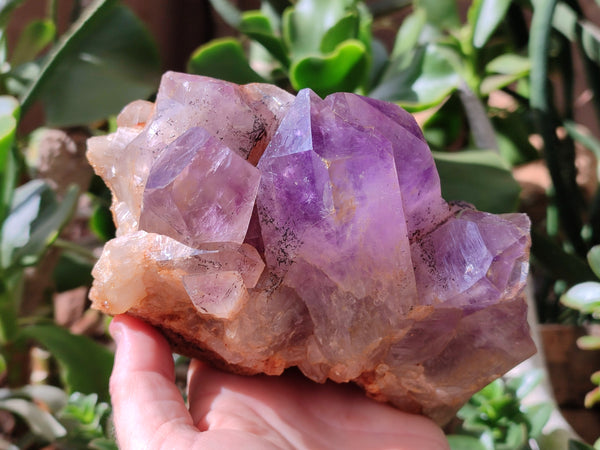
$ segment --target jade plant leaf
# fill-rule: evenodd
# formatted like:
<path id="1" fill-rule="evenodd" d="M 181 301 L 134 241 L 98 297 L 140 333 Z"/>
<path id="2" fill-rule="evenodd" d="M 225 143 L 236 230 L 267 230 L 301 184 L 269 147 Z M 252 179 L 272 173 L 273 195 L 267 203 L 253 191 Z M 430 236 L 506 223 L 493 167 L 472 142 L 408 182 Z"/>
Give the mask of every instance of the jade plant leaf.
<path id="1" fill-rule="evenodd" d="M 242 19 L 242 15 L 241 11 L 228 0 L 209 0 L 212 6 L 218 13 L 223 19 L 226 23 L 232 27 L 238 27 Z"/>
<path id="2" fill-rule="evenodd" d="M 527 372 L 521 376 L 513 378 L 507 381 L 506 386 L 513 392 L 517 399 L 521 400 L 525 398 L 535 387 L 539 385 L 544 376 L 543 371 L 539 370 L 533 370 Z"/>
<path id="3" fill-rule="evenodd" d="M 518 55 L 509 53 L 501 55 L 495 58 L 486 65 L 486 71 L 489 75 L 486 76 L 481 83 L 480 89 L 481 93 L 485 95 L 502 88 L 516 81 L 529 75 L 531 67 L 531 63 L 528 58 Z"/>
<path id="4" fill-rule="evenodd" d="M 468 19 L 473 29 L 472 36 L 472 43 L 475 48 L 482 48 L 487 42 L 498 26 L 504 19 L 512 0 L 476 0 L 472 5 L 468 14 Z"/>
<path id="5" fill-rule="evenodd" d="M 527 429 L 525 424 L 521 423 L 510 423 L 507 428 L 505 441 L 497 443 L 495 448 L 498 450 L 512 450 L 520 448 L 527 442 Z"/>
<path id="6" fill-rule="evenodd" d="M 413 50 L 416 46 L 427 19 L 426 12 L 422 9 L 416 9 L 413 13 L 406 17 L 402 23 L 397 33 L 393 49 L 391 55 L 391 59 L 395 59 Z"/>
<path id="7" fill-rule="evenodd" d="M 561 302 L 568 307 L 578 310 L 585 314 L 592 313 L 600 310 L 600 282 L 589 281 L 587 282 L 580 283 L 570 288 L 561 298 Z"/>
<path id="8" fill-rule="evenodd" d="M 453 153 L 434 152 L 435 161 L 440 175 L 442 188 L 442 195 L 446 200 L 465 201 L 473 204 L 480 210 L 496 213 L 504 213 L 514 211 L 516 207 L 520 188 L 500 156 L 496 152 L 485 150 L 470 150 Z M 490 186 L 494 187 L 493 195 L 490 194 Z"/>
<path id="9" fill-rule="evenodd" d="M 157 48 L 148 31 L 130 9 L 121 5 L 115 0 L 98 0 L 89 6 L 50 53 L 41 69 L 39 77 L 22 97 L 22 106 L 25 111 L 37 98 L 42 99 L 48 123 L 54 126 L 65 126 L 89 123 L 117 113 L 127 102 L 140 98 L 146 98 L 154 92 L 160 76 L 160 66 Z"/>
<path id="10" fill-rule="evenodd" d="M 344 41 L 357 38 L 359 21 L 358 16 L 355 12 L 349 12 L 330 28 L 325 33 L 322 39 L 320 47 L 320 51 L 324 53 L 335 51 L 336 47 Z"/>
<path id="11" fill-rule="evenodd" d="M 596 403 L 600 403 L 600 387 L 597 387 L 587 393 L 584 399 L 584 405 L 586 408 L 590 408 L 596 404 Z"/>
<path id="12" fill-rule="evenodd" d="M 89 286 L 93 280 L 91 273 L 93 266 L 93 262 L 86 258 L 68 251 L 63 251 L 57 264 L 53 272 L 52 277 L 56 287 L 56 292 L 62 292 L 82 286 Z"/>
<path id="13" fill-rule="evenodd" d="M 359 40 L 348 40 L 339 45 L 334 52 L 321 56 L 309 56 L 295 61 L 290 68 L 290 81 L 296 90 L 309 87 L 322 97 L 332 93 L 341 91 L 352 92 L 365 81 L 368 68 L 368 60 L 366 48 Z"/>
<path id="14" fill-rule="evenodd" d="M 540 436 L 544 427 L 547 423 L 554 409 L 551 403 L 541 403 L 539 404 L 523 407 L 524 412 L 530 426 L 529 435 L 534 438 L 536 438 Z"/>
<path id="15" fill-rule="evenodd" d="M 421 8 L 426 12 L 427 22 L 433 25 L 440 30 L 453 29 L 457 29 L 461 24 L 456 0 L 418 0 L 414 2 L 416 8 Z"/>
<path id="16" fill-rule="evenodd" d="M 273 27 L 269 18 L 260 11 L 250 11 L 243 13 L 238 29 L 243 33 L 260 44 L 277 60 L 285 67 L 289 66 L 290 62 L 287 50 L 281 38 L 275 35 Z"/>
<path id="17" fill-rule="evenodd" d="M 587 259 L 590 266 L 596 276 L 600 277 L 600 244 L 591 248 L 587 255 Z"/>
<path id="18" fill-rule="evenodd" d="M 283 16 L 283 35 L 285 43 L 292 53 L 293 59 L 319 53 L 323 38 L 330 28 L 343 18 L 347 13 L 355 8 L 356 0 L 342 0 L 338 1 L 320 0 L 299 0 L 293 7 L 286 10 Z"/>
<path id="19" fill-rule="evenodd" d="M 224 38 L 214 40 L 198 48 L 192 55 L 188 63 L 188 72 L 195 74 L 213 77 L 240 84 L 244 84 L 254 82 L 265 82 L 265 80 L 251 68 L 240 43 L 236 40 L 232 38 Z"/>
<path id="20" fill-rule="evenodd" d="M 368 94 L 370 96 L 378 99 L 400 103 L 404 108 L 412 111 L 425 109 L 439 103 L 457 88 L 461 79 L 450 60 L 447 50 L 433 44 L 417 49 L 409 65 L 405 64 L 404 58 L 400 61 L 393 60 L 378 86 Z"/>
<path id="21" fill-rule="evenodd" d="M 108 383 L 113 363 L 113 355 L 108 349 L 85 336 L 72 334 L 67 330 L 58 326 L 49 324 L 50 325 L 36 325 L 23 328 L 20 332 L 21 336 L 36 340 L 41 345 L 47 349 L 58 362 L 61 370 L 61 376 L 69 392 L 81 392 L 86 394 L 97 393 L 101 400 L 106 402 L 109 398 Z"/>
<path id="22" fill-rule="evenodd" d="M 526 75 L 530 71 L 531 65 L 529 58 L 512 53 L 505 53 L 491 60 L 486 66 L 486 72 L 510 75 Z"/>
<path id="23" fill-rule="evenodd" d="M 58 438 L 66 435 L 67 431 L 51 414 L 43 409 L 32 401 L 19 398 L 9 398 L 0 401 L 0 409 L 8 411 L 22 418 L 27 424 L 30 430 L 35 434 L 50 442 L 54 441 Z"/>
<path id="24" fill-rule="evenodd" d="M 54 193 L 48 185 L 40 180 L 33 180 L 16 189 L 11 210 L 2 226 L 1 255 L 0 266 L 5 269 L 12 267 L 24 267 L 36 264 L 47 248 L 58 236 L 60 231 L 70 218 L 75 208 L 79 194 L 78 187 L 71 187 L 59 203 Z"/>
<path id="25" fill-rule="evenodd" d="M 589 335 L 583 336 L 577 339 L 577 346 L 584 350 L 596 350 L 600 349 L 600 336 Z"/>
<path id="26" fill-rule="evenodd" d="M 568 445 L 568 450 L 595 450 L 595 447 L 593 447 L 585 443 L 572 440 L 569 440 Z"/>
<path id="27" fill-rule="evenodd" d="M 34 59 L 45 47 L 51 44 L 56 34 L 56 28 L 54 23 L 50 20 L 46 19 L 31 21 L 22 32 L 11 56 L 10 62 L 12 66 L 17 66 Z"/>
<path id="28" fill-rule="evenodd" d="M 456 148 L 456 141 L 460 142 L 464 137 L 465 124 L 466 120 L 463 105 L 458 95 L 451 95 L 448 99 L 444 101 L 428 119 L 423 123 L 422 128 L 425 137 L 432 150 L 441 150 L 449 148 Z"/>
<path id="29" fill-rule="evenodd" d="M 20 109 L 18 101 L 14 97 L 8 96 L 0 96 L 0 222 L 3 221 L 10 208 L 11 201 L 18 171 L 15 150 L 13 145 L 15 140 L 17 123 Z"/>
<path id="30" fill-rule="evenodd" d="M 450 446 L 451 450 L 487 450 L 486 446 L 481 443 L 479 439 L 471 436 L 461 435 L 448 435 L 447 439 Z"/>
<path id="31" fill-rule="evenodd" d="M 573 42 L 581 41 L 582 49 L 586 56 L 597 63 L 600 63 L 600 28 L 596 25 L 586 20 L 580 20 L 575 11 L 565 2 L 558 2 L 552 19 L 552 25 L 562 34 Z"/>

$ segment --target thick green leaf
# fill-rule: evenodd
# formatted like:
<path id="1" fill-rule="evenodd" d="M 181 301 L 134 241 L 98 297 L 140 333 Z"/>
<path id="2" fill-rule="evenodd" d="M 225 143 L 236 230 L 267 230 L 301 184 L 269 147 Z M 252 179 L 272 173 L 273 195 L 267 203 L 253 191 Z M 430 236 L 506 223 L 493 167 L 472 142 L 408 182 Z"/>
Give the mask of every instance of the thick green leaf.
<path id="1" fill-rule="evenodd" d="M 529 422 L 530 427 L 528 435 L 536 440 L 541 434 L 543 429 L 547 423 L 554 409 L 553 405 L 550 403 L 543 403 L 530 406 L 522 407 Z"/>
<path id="2" fill-rule="evenodd" d="M 305 56 L 318 54 L 324 37 L 331 27 L 337 23 L 349 12 L 356 10 L 356 0 L 339 0 L 335 1 L 325 0 L 299 0 L 293 7 L 286 10 L 283 16 L 283 35 L 284 41 L 292 54 L 292 59 L 300 58 Z"/>
<path id="3" fill-rule="evenodd" d="M 327 53 L 335 51 L 339 44 L 345 41 L 357 38 L 359 21 L 357 13 L 353 12 L 349 12 L 330 28 L 325 33 L 321 42 L 320 51 L 323 53 Z"/>
<path id="4" fill-rule="evenodd" d="M 228 0 L 209 0 L 213 8 L 216 10 L 226 23 L 232 27 L 237 28 L 242 20 L 242 15 L 241 11 Z"/>
<path id="5" fill-rule="evenodd" d="M 251 11 L 243 13 L 239 29 L 240 31 L 263 46 L 271 55 L 285 67 L 288 67 L 290 63 L 288 54 L 281 38 L 276 36 L 270 20 L 267 16 L 260 11 Z"/>
<path id="6" fill-rule="evenodd" d="M 404 19 L 397 33 L 391 56 L 391 59 L 394 60 L 412 51 L 416 46 L 427 19 L 426 12 L 422 9 L 416 9 L 415 11 Z"/>
<path id="7" fill-rule="evenodd" d="M 465 201 L 473 204 L 480 210 L 495 213 L 504 213 L 514 211 L 516 207 L 520 188 L 501 158 L 496 152 L 483 150 L 471 150 L 452 153 L 433 152 L 437 168 L 441 178 L 442 194 L 447 201 Z"/>
<path id="8" fill-rule="evenodd" d="M 594 447 L 591 446 L 585 443 L 572 440 L 569 440 L 568 446 L 568 450 L 594 450 Z"/>
<path id="9" fill-rule="evenodd" d="M 484 96 L 488 96 L 493 92 L 501 89 L 524 77 L 520 75 L 487 75 L 481 82 L 479 89 L 480 94 Z"/>
<path id="10" fill-rule="evenodd" d="M 428 23 L 429 23 L 441 30 L 451 29 L 456 29 L 460 27 L 461 23 L 458 10 L 458 5 L 456 0 L 416 0 L 414 4 L 416 8 L 422 8 L 426 13 Z"/>
<path id="11" fill-rule="evenodd" d="M 373 27 L 373 17 L 368 7 L 362 2 L 357 2 L 356 9 L 358 13 L 359 22 L 358 25 L 358 38 L 365 46 L 369 51 L 371 47 L 373 40 L 373 35 L 372 31 Z"/>
<path id="12" fill-rule="evenodd" d="M 10 62 L 12 66 L 17 66 L 34 59 L 43 49 L 53 42 L 56 32 L 55 24 L 51 20 L 45 19 L 32 21 L 28 24 L 21 34 L 11 57 Z"/>
<path id="13" fill-rule="evenodd" d="M 103 241 L 107 241 L 111 239 L 115 236 L 116 230 L 112 214 L 108 206 L 101 204 L 97 204 L 93 210 L 89 222 L 90 230 Z"/>
<path id="14" fill-rule="evenodd" d="M 10 95 L 21 98 L 28 90 L 30 85 L 36 82 L 40 75 L 40 60 L 33 61 L 27 62 L 11 69 L 11 71 L 6 74 L 5 83 L 7 91 Z"/>
<path id="15" fill-rule="evenodd" d="M 146 98 L 155 91 L 160 74 L 160 65 L 157 48 L 146 28 L 129 9 L 118 4 L 117 0 L 98 0 L 90 5 L 50 53 L 37 80 L 32 84 L 22 98 L 22 106 L 25 111 L 35 99 L 40 98 L 43 102 L 48 124 L 62 126 L 84 124 L 115 114 L 127 103 L 135 99 Z"/>
<path id="16" fill-rule="evenodd" d="M 529 58 L 512 53 L 505 53 L 495 58 L 486 65 L 486 72 L 509 75 L 513 75 L 517 74 L 522 75 L 527 74 L 531 68 L 531 63 Z"/>
<path id="17" fill-rule="evenodd" d="M 89 448 L 93 450 L 118 450 L 118 446 L 114 441 L 107 438 L 97 438 L 89 442 Z"/>
<path id="18" fill-rule="evenodd" d="M 2 226 L 1 257 L 0 266 L 4 268 L 14 267 L 26 267 L 36 263 L 51 243 L 57 238 L 60 231 L 70 218 L 75 208 L 79 193 L 77 186 L 69 189 L 60 203 L 59 203 L 50 187 L 41 180 L 34 180 L 20 187 L 16 191 L 11 211 Z"/>
<path id="19" fill-rule="evenodd" d="M 399 61 L 392 61 L 380 84 L 370 92 L 369 96 L 383 100 L 397 102 L 407 109 L 414 111 L 428 108 L 439 103 L 454 91 L 458 86 L 461 80 L 449 58 L 449 50 L 435 45 L 428 45 L 416 51 L 410 63 L 407 67 L 403 58 L 400 66 L 396 65 Z"/>
<path id="20" fill-rule="evenodd" d="M 365 82 L 368 69 L 368 57 L 364 44 L 356 40 L 348 40 L 339 45 L 334 52 L 323 56 L 310 56 L 295 61 L 290 68 L 290 80 L 294 89 L 311 88 L 322 97 L 335 92 L 352 92 Z"/>
<path id="21" fill-rule="evenodd" d="M 493 399 L 499 397 L 503 396 L 505 392 L 503 380 L 499 378 L 493 381 L 479 391 L 476 395 L 477 397 L 482 398 L 488 401 Z"/>
<path id="22" fill-rule="evenodd" d="M 107 349 L 85 336 L 71 334 L 69 331 L 55 325 L 35 325 L 26 328 L 22 328 L 20 332 L 22 336 L 35 340 L 49 351 L 59 364 L 62 378 L 69 392 L 81 392 L 87 394 L 97 393 L 101 400 L 106 402 L 109 398 L 108 383 L 113 363 L 113 354 Z"/>
<path id="23" fill-rule="evenodd" d="M 600 387 L 597 387 L 587 393 L 584 399 L 584 406 L 587 408 L 592 408 L 595 404 L 600 403 Z"/>
<path id="24" fill-rule="evenodd" d="M 188 63 L 188 72 L 200 75 L 213 77 L 240 84 L 256 82 L 265 82 L 265 80 L 253 70 L 250 66 L 239 41 L 232 38 L 223 38 L 214 40 L 198 48 L 192 55 Z"/>
<path id="25" fill-rule="evenodd" d="M 541 158 L 540 154 L 531 144 L 528 137 L 533 133 L 532 124 L 527 111 L 518 110 L 507 115 L 501 114 L 498 116 L 492 117 L 491 121 L 496 132 L 496 137 L 500 153 L 505 161 L 514 166 L 537 160 Z"/>
<path id="26" fill-rule="evenodd" d="M 525 424 L 517 423 L 508 423 L 508 429 L 506 433 L 506 437 L 504 442 L 496 444 L 496 450 L 513 450 L 523 448 L 523 446 L 527 441 L 527 429 Z"/>
<path id="27" fill-rule="evenodd" d="M 570 288 L 561 298 L 561 302 L 568 307 L 578 310 L 586 314 L 595 312 L 600 310 L 600 282 L 589 281 L 587 282 L 580 283 Z"/>
<path id="28" fill-rule="evenodd" d="M 516 397 L 520 400 L 524 399 L 541 381 L 544 377 L 543 371 L 539 370 L 531 370 L 522 375 L 518 377 L 513 378 L 507 381 L 506 386 L 512 391 Z"/>
<path id="29" fill-rule="evenodd" d="M 572 41 L 580 41 L 584 52 L 588 58 L 600 65 L 600 28 L 591 22 L 577 17 L 577 13 L 569 6 L 563 2 L 558 2 L 552 21 L 553 26 L 566 37 Z"/>
<path id="30" fill-rule="evenodd" d="M 51 385 L 36 384 L 32 385 L 27 385 L 21 388 L 15 389 L 12 390 L 12 394 L 18 396 L 23 396 L 36 401 L 39 405 L 40 402 L 52 412 L 57 412 L 67 404 L 68 399 L 66 394 L 63 389 Z"/>
<path id="31" fill-rule="evenodd" d="M 38 406 L 34 402 L 19 398 L 8 398 L 10 399 L 0 400 L 0 408 L 8 411 L 21 417 L 27 424 L 30 430 L 36 435 L 50 442 L 54 441 L 58 438 L 66 435 L 66 430 L 49 412 L 45 411 Z"/>
<path id="32" fill-rule="evenodd" d="M 466 120 L 462 103 L 457 95 L 451 95 L 426 121 L 421 128 L 428 143 L 433 150 L 441 150 L 454 147 L 461 141 L 464 139 L 465 125 Z"/>
<path id="33" fill-rule="evenodd" d="M 596 275 L 600 278 L 600 244 L 591 248 L 587 255 L 587 259 L 590 266 Z"/>
<path id="34" fill-rule="evenodd" d="M 468 16 L 472 29 L 472 43 L 475 48 L 482 48 L 487 42 L 498 26 L 504 19 L 512 0 L 476 0 L 470 10 Z"/>
<path id="35" fill-rule="evenodd" d="M 18 332 L 18 327 L 17 323 L 18 317 L 18 310 L 19 304 L 14 292 L 5 286 L 0 286 L 0 353 L 4 350 L 4 346 L 9 342 L 13 341 Z M 2 359 L 7 358 L 3 361 L 3 365 L 7 364 L 10 357 L 8 353 L 0 356 Z M 4 281 L 2 285 L 6 284 Z"/>
<path id="36" fill-rule="evenodd" d="M 15 152 L 14 144 L 16 133 L 17 122 L 20 110 L 18 102 L 14 97 L 8 96 L 0 96 L 0 223 L 4 220 L 9 210 L 12 197 L 18 174 L 17 156 Z"/>
<path id="37" fill-rule="evenodd" d="M 587 335 L 589 336 L 583 336 L 577 339 L 577 346 L 584 350 L 600 350 L 600 336 Z"/>
<path id="38" fill-rule="evenodd" d="M 488 450 L 477 438 L 471 436 L 463 435 L 448 435 L 447 439 L 450 446 L 451 450 Z"/>
<path id="39" fill-rule="evenodd" d="M 53 272 L 53 278 L 57 292 L 62 292 L 82 286 L 89 286 L 93 280 L 91 273 L 93 267 L 93 263 L 87 259 L 67 251 L 63 251 L 58 263 Z"/>
<path id="40" fill-rule="evenodd" d="M 370 55 L 371 59 L 368 81 L 367 91 L 376 86 L 382 76 L 388 62 L 388 54 L 385 45 L 378 39 L 372 39 Z"/>

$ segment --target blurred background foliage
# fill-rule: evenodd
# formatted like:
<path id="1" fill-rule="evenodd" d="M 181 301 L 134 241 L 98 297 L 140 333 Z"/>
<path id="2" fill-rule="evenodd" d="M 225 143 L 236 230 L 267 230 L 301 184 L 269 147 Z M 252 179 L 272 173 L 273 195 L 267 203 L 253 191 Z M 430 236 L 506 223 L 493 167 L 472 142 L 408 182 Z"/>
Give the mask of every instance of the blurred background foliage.
<path id="1" fill-rule="evenodd" d="M 91 281 L 90 270 L 103 243 L 115 234 L 108 208 L 111 195 L 87 165 L 84 154 L 86 137 L 113 131 L 117 112 L 130 100 L 153 97 L 162 70 L 181 70 L 237 82 L 272 82 L 292 92 L 308 87 L 322 96 L 338 91 L 350 91 L 397 103 L 414 113 L 435 156 L 445 199 L 471 202 L 479 209 L 496 213 L 524 211 L 532 218 L 532 282 L 539 320 L 589 326 L 599 319 L 600 192 L 598 188 L 598 159 L 600 155 L 600 2 L 592 0 L 295 0 L 218 0 L 168 3 L 107 0 L 5 0 L 0 9 L 0 448 L 35 448 L 52 443 L 53 448 L 115 448 L 110 431 L 108 379 L 112 364 L 111 343 L 105 332 L 106 318 L 87 308 L 86 294 Z M 550 404 L 524 405 L 522 401 L 539 379 L 538 373 L 515 379 L 499 380 L 475 396 L 459 413 L 450 441 L 456 449 L 540 449 Z M 579 341 L 582 348 L 597 348 L 599 339 L 592 334 Z M 599 401 L 598 388 L 585 397 L 588 407 Z M 571 442 L 571 448 L 586 448 L 586 444 Z M 595 385 L 600 383 L 597 373 L 591 375 Z"/>

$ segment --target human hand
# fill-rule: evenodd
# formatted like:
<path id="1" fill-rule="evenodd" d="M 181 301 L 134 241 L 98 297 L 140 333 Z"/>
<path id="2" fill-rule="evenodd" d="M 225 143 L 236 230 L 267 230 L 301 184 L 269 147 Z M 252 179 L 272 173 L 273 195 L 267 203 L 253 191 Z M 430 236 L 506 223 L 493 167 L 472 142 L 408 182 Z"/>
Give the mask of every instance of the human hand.
<path id="1" fill-rule="evenodd" d="M 285 374 L 279 377 L 260 376 L 246 377 L 221 372 L 197 360 L 192 360 L 188 374 L 188 408 L 174 382 L 174 363 L 169 345 L 159 332 L 143 322 L 122 314 L 113 319 L 110 330 L 118 346 L 110 384 L 116 432 L 120 449 L 186 449 L 365 449 L 369 450 L 392 449 L 445 450 L 449 448 L 443 432 L 430 419 L 405 413 L 367 398 L 361 391 L 353 386 L 330 383 L 319 385 L 301 376 Z"/>

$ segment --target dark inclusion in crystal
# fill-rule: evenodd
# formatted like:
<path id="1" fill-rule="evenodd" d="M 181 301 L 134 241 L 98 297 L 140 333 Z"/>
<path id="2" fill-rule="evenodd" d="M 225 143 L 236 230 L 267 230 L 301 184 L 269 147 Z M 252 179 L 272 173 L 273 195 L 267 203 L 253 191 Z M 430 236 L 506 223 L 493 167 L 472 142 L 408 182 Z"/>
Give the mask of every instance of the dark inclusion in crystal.
<path id="1" fill-rule="evenodd" d="M 136 101 L 121 112 L 116 134 L 90 139 L 88 158 L 111 188 L 118 237 L 107 244 L 94 272 L 95 280 L 91 295 L 95 307 L 111 314 L 127 312 L 160 327 L 178 351 L 212 360 L 215 364 L 239 373 L 280 374 L 286 367 L 297 366 L 314 381 L 357 382 L 372 397 L 445 423 L 472 394 L 536 351 L 528 330 L 524 293 L 530 243 L 528 218 L 521 214 L 490 215 L 463 205 L 450 205 L 441 198 L 439 178 L 429 149 L 413 117 L 396 105 L 347 93 L 333 94 L 323 100 L 308 89 L 294 97 L 273 86 L 258 84 L 239 86 L 214 79 L 170 72 L 164 75 L 155 105 Z"/>

